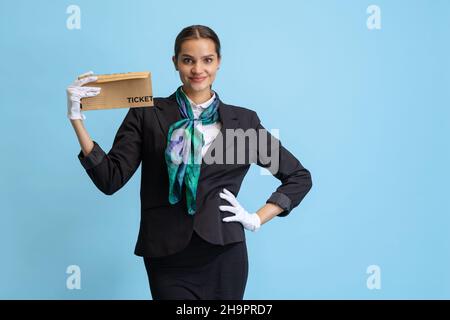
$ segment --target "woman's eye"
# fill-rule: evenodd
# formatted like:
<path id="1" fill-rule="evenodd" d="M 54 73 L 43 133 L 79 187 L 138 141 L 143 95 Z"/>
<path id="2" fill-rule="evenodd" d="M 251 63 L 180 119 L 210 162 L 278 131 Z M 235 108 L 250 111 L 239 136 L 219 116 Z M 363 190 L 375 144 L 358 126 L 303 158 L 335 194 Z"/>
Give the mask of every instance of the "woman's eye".
<path id="1" fill-rule="evenodd" d="M 188 58 L 184 58 L 183 61 L 183 63 L 191 63 L 192 61 L 192 59 Z M 210 63 L 214 60 L 212 58 L 209 58 L 205 59 L 206 63 Z"/>

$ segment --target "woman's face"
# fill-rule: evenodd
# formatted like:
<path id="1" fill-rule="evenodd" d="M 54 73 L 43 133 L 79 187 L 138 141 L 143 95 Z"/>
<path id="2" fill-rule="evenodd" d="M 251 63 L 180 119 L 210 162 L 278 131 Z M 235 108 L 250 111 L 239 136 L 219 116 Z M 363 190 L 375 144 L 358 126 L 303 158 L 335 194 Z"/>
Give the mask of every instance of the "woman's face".
<path id="1" fill-rule="evenodd" d="M 174 55 L 172 59 L 176 67 L 179 72 L 180 78 L 184 85 L 183 89 L 185 89 L 189 92 L 195 92 L 199 93 L 205 91 L 209 93 L 210 85 L 214 82 L 220 63 L 220 59 L 218 59 L 214 42 L 210 39 L 205 39 L 193 39 L 184 41 L 181 46 L 177 61 Z"/>

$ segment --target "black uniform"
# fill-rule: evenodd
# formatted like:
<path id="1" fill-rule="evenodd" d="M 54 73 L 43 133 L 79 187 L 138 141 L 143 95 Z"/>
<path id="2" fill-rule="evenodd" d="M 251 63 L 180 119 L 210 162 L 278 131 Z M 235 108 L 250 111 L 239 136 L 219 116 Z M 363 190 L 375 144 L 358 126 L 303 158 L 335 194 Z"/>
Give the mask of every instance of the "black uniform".
<path id="1" fill-rule="evenodd" d="M 266 140 L 270 155 L 270 141 L 275 138 L 262 126 L 256 112 L 245 108 L 225 104 L 219 99 L 219 114 L 222 127 L 219 136 L 223 136 L 222 145 L 224 150 L 222 163 L 208 164 L 202 161 L 196 200 L 197 212 L 193 215 L 187 215 L 185 192 L 184 187 L 181 201 L 173 205 L 168 202 L 169 181 L 164 153 L 170 124 L 182 119 L 174 93 L 166 98 L 154 98 L 154 107 L 130 108 L 115 137 L 111 150 L 106 154 L 94 140 L 94 149 L 84 158 L 82 151 L 78 154 L 79 160 L 94 183 L 104 194 L 111 195 L 125 185 L 142 162 L 140 199 L 141 203 L 141 217 L 139 234 L 135 250 L 136 255 L 146 257 L 146 266 L 150 272 L 153 259 L 157 258 L 161 261 L 167 258 L 165 265 L 172 261 L 169 257 L 178 254 L 182 255 L 184 262 L 194 261 L 194 252 L 207 252 L 207 261 L 217 263 L 210 270 L 224 270 L 221 266 L 229 259 L 242 262 L 244 266 L 238 269 L 242 273 L 234 279 L 239 279 L 240 285 L 230 284 L 234 287 L 242 287 L 242 282 L 247 280 L 247 258 L 243 225 L 237 222 L 223 222 L 221 219 L 234 214 L 219 210 L 219 205 L 230 205 L 227 201 L 218 196 L 224 187 L 237 196 L 242 182 L 251 164 L 255 163 L 263 167 L 268 167 L 266 153 L 259 152 L 260 144 Z M 279 166 L 277 172 L 272 172 L 282 183 L 265 202 L 277 204 L 285 210 L 277 216 L 284 217 L 300 203 L 312 186 L 311 173 L 286 149 L 279 143 Z M 246 144 L 245 149 L 246 156 L 244 163 L 238 162 L 235 154 L 233 163 L 226 163 L 227 153 L 238 143 L 235 138 L 227 139 L 226 129 L 254 129 L 266 136 L 264 141 L 259 134 L 255 145 Z M 150 283 L 159 286 L 169 285 L 172 281 L 163 282 L 155 280 L 158 273 L 163 274 L 168 268 L 156 267 L 157 263 L 153 263 L 154 273 L 149 275 Z M 180 273 L 172 278 L 185 279 L 195 271 L 186 266 L 185 270 L 177 269 Z M 223 276 L 214 273 L 200 273 L 208 281 L 217 281 Z M 218 251 L 225 250 L 219 255 L 209 255 L 209 250 L 202 250 L 206 245 L 210 245 Z M 207 151 L 210 152 L 220 145 L 217 137 Z M 249 155 L 255 151 L 258 156 L 255 160 Z M 154 292 L 166 292 L 165 289 L 157 288 Z"/>

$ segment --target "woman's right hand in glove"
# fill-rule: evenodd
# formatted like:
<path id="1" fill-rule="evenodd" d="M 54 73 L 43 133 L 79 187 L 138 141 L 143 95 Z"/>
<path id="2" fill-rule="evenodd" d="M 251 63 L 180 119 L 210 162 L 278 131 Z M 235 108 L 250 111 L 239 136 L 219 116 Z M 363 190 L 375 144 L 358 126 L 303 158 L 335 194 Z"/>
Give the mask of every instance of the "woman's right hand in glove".
<path id="1" fill-rule="evenodd" d="M 82 112 L 80 108 L 80 99 L 82 98 L 95 96 L 99 94 L 102 88 L 96 87 L 83 87 L 82 85 L 98 80 L 96 76 L 91 76 L 94 74 L 92 70 L 79 76 L 73 83 L 68 86 L 66 91 L 67 95 L 67 109 L 68 107 L 67 115 L 70 120 L 77 120 L 75 119 L 85 120 L 86 118 Z"/>

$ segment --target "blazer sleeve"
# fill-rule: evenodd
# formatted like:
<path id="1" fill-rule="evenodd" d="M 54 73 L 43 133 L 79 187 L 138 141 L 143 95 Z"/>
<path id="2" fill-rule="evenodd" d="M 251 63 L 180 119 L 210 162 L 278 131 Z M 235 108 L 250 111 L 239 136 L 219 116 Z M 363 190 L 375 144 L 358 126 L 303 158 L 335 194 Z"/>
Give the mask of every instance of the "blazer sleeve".
<path id="1" fill-rule="evenodd" d="M 277 179 L 281 181 L 281 185 L 272 194 L 266 202 L 276 204 L 285 210 L 277 215 L 283 217 L 287 216 L 293 208 L 297 207 L 312 187 L 312 181 L 310 172 L 302 166 L 299 160 L 284 147 L 281 142 L 267 131 L 262 124 L 258 116 L 255 111 L 253 118 L 253 127 L 257 129 L 256 134 L 258 138 L 257 155 L 257 164 L 262 167 L 267 168 Z M 273 148 L 278 148 L 278 167 L 272 168 L 273 164 L 269 163 L 274 152 Z M 261 149 L 260 141 L 262 144 L 262 146 L 267 145 L 266 151 Z M 261 142 L 260 138 L 266 138 Z"/>
<path id="2" fill-rule="evenodd" d="M 142 159 L 141 155 L 142 147 L 142 132 L 143 122 L 141 108 L 130 108 L 118 130 L 114 139 L 111 150 L 106 154 L 102 148 L 94 141 L 94 147 L 88 155 L 84 156 L 82 150 L 78 155 L 79 160 L 89 176 L 99 190 L 108 195 L 111 195 L 124 186 L 138 168 Z"/>

